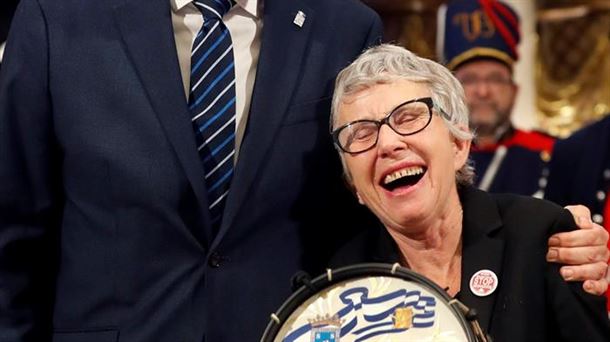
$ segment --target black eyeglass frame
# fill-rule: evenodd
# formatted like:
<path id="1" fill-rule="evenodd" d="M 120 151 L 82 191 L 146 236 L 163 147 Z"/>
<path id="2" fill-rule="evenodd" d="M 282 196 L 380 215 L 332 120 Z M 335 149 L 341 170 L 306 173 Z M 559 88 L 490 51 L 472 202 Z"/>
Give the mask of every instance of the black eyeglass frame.
<path id="1" fill-rule="evenodd" d="M 396 133 L 402 136 L 407 136 L 416 134 L 424 130 L 429 125 L 432 120 L 433 111 L 436 107 L 438 113 L 448 120 L 450 119 L 448 114 L 441 109 L 435 106 L 431 97 L 426 97 L 422 98 L 418 98 L 409 100 L 399 104 L 390 111 L 384 118 L 380 120 L 362 119 L 353 121 L 339 127 L 331 132 L 334 144 L 342 151 L 351 155 L 362 153 L 370 150 L 378 144 L 379 132 L 382 126 L 386 124 Z M 428 108 L 428 120 L 424 126 L 418 130 L 404 134 L 397 131 L 390 123 L 390 119 L 397 109 L 405 105 L 416 102 L 420 102 L 425 104 Z M 346 150 L 339 142 L 339 135 L 341 131 L 351 126 L 361 122 L 374 123 L 377 127 L 377 134 L 374 143 L 368 148 L 355 152 Z"/>

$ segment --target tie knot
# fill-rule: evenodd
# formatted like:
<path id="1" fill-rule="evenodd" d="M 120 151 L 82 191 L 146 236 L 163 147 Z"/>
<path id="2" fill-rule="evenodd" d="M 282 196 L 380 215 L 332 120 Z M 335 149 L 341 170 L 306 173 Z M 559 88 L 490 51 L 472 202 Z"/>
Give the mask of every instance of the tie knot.
<path id="1" fill-rule="evenodd" d="M 204 18 L 209 19 L 218 19 L 222 20 L 222 18 L 231 8 L 234 4 L 234 0 L 196 0 L 192 3 L 200 10 Z"/>

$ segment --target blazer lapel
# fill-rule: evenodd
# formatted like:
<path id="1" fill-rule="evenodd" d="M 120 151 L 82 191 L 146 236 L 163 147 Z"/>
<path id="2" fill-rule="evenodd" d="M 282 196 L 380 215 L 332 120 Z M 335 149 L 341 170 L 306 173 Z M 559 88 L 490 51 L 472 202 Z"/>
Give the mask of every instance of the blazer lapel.
<path id="1" fill-rule="evenodd" d="M 308 41 L 311 25 L 315 17 L 315 12 L 301 1 L 266 0 L 264 6 L 264 22 L 260 54 L 249 117 L 236 168 L 225 210 L 222 227 L 214 243 L 213 248 L 233 224 L 240 209 L 265 160 L 265 156 L 272 145 L 276 134 L 289 107 L 291 98 L 301 72 L 300 66 Z M 306 15 L 306 19 L 301 27 L 292 22 L 300 10 Z"/>
<path id="2" fill-rule="evenodd" d="M 490 321 L 499 288 L 489 295 L 480 297 L 472 293 L 470 286 L 470 279 L 477 272 L 481 270 L 492 270 L 499 279 L 498 287 L 502 286 L 501 267 L 503 259 L 504 241 L 501 228 L 502 223 L 495 200 L 485 193 L 473 188 L 464 188 L 460 195 L 464 211 L 463 226 L 463 252 L 461 288 L 459 298 L 462 302 L 471 308 L 476 308 L 478 315 L 478 320 L 484 330 L 489 332 Z"/>
<path id="3" fill-rule="evenodd" d="M 209 221 L 207 198 L 203 178 L 203 168 L 199 160 L 193 135 L 189 134 L 193 130 L 183 89 L 172 26 L 170 2 L 166 0 L 153 1 L 149 0 L 127 0 L 114 7 L 115 18 L 128 53 L 147 92 L 155 114 L 160 122 L 187 176 L 198 199 L 208 227 Z"/>

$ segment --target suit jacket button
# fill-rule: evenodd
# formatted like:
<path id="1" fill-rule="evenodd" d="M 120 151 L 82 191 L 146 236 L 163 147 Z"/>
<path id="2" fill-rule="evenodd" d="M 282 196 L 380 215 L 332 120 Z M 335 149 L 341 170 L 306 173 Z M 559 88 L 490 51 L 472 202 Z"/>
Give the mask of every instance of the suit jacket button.
<path id="1" fill-rule="evenodd" d="M 208 262 L 209 266 L 213 268 L 217 268 L 220 267 L 222 258 L 217 252 L 213 252 L 210 256 Z"/>
<path id="2" fill-rule="evenodd" d="M 596 195 L 597 199 L 601 202 L 605 200 L 606 197 L 606 193 L 603 191 L 597 191 Z"/>

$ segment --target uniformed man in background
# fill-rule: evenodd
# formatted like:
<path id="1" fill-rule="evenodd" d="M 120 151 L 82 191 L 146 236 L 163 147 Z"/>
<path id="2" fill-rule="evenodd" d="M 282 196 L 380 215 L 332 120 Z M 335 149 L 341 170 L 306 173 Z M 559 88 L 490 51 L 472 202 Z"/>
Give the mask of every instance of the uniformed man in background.
<path id="1" fill-rule="evenodd" d="M 439 47 L 441 59 L 463 84 L 470 113 L 470 120 L 476 135 L 471 153 L 477 176 L 476 182 L 479 188 L 492 192 L 508 192 L 542 197 L 548 172 L 547 164 L 553 147 L 554 139 L 542 133 L 526 131 L 515 128 L 511 122 L 511 114 L 519 88 L 513 80 L 513 66 L 518 59 L 517 46 L 520 40 L 519 19 L 514 10 L 505 3 L 498 1 L 459 0 L 450 2 L 439 10 Z"/>

